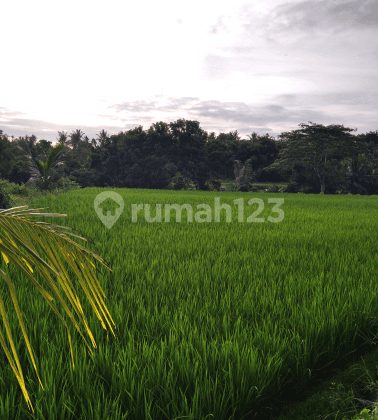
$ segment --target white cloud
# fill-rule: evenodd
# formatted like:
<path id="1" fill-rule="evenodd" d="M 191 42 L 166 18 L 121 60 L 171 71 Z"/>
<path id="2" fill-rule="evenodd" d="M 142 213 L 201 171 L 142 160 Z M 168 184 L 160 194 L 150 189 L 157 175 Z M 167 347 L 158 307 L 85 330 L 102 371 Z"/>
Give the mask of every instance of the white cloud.
<path id="1" fill-rule="evenodd" d="M 378 129 L 377 122 L 378 2 L 370 0 L 351 2 L 329 0 L 297 1 L 272 0 L 257 4 L 239 2 L 197 0 L 190 2 L 165 1 L 148 3 L 113 1 L 71 1 L 60 3 L 45 1 L 14 1 L 1 3 L 0 15 L 4 17 L 0 29 L 3 56 L 8 64 L 0 67 L 0 129 L 9 136 L 32 135 L 54 141 L 58 131 L 72 131 L 80 128 L 91 138 L 104 129 L 113 134 L 142 125 L 146 129 L 157 121 L 171 122 L 181 118 L 198 120 L 205 131 L 225 132 L 237 130 L 244 138 L 253 131 L 275 135 L 298 128 L 298 124 L 310 121 L 325 125 L 340 124 L 358 129 L 357 134 Z"/>

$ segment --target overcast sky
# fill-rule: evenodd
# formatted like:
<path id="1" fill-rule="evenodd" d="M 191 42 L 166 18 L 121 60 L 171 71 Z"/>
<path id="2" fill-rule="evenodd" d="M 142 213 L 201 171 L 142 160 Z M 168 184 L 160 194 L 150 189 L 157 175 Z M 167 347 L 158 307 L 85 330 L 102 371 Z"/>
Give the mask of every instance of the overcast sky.
<path id="1" fill-rule="evenodd" d="M 357 130 L 354 135 L 378 130 L 378 0 L 323 0 L 296 1 L 274 0 L 256 1 L 192 0 L 188 2 L 173 0 L 139 2 L 82 0 L 68 1 L 13 0 L 0 3 L 0 36 L 1 54 L 0 77 L 0 128 L 7 135 L 16 137 L 35 134 L 37 138 L 56 142 L 59 131 L 71 132 L 79 128 L 92 140 L 103 128 L 111 135 L 142 125 L 145 130 L 158 121 L 172 122 L 182 118 L 199 121 L 200 127 L 210 133 L 237 131 L 244 140 L 255 131 L 260 135 L 269 133 L 273 138 L 283 132 L 299 129 L 298 124 L 312 122 L 325 125 L 338 124 Z"/>

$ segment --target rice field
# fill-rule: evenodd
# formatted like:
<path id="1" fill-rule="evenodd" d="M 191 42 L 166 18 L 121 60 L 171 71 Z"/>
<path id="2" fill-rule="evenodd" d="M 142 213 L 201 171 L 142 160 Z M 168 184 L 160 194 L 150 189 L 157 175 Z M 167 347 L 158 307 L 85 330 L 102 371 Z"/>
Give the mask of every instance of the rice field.
<path id="1" fill-rule="evenodd" d="M 70 329 L 75 366 L 73 370 L 66 328 L 49 307 L 38 291 L 19 271 L 2 263 L 0 268 L 12 277 L 44 390 L 40 386 L 28 354 L 7 285 L 1 281 L 0 287 L 27 388 L 35 413 L 29 412 L 16 378 L 3 351 L 0 352 L 0 419 L 121 419 L 144 420 L 209 419 L 224 420 L 263 419 L 263 414 L 283 393 L 309 385 L 320 371 L 378 333 L 371 319 L 378 315 L 377 218 L 378 198 L 374 196 L 281 194 L 88 188 L 41 199 L 37 207 L 49 207 L 49 212 L 68 214 L 66 218 L 45 218 L 46 222 L 73 227 L 94 241 L 96 245 L 79 242 L 105 259 L 115 273 L 100 268 L 99 280 L 107 297 L 105 302 L 116 325 L 116 339 L 102 328 L 77 280 L 73 282 L 97 345 L 92 356 L 63 309 L 57 306 Z M 94 203 L 96 196 L 105 191 L 115 191 L 123 197 L 124 210 L 110 230 L 103 224 L 95 210 Z M 193 222 L 184 210 L 178 223 L 174 209 L 170 213 L 170 222 L 164 221 L 166 204 L 190 204 L 193 209 Z M 230 220 L 226 220 L 225 210 L 220 210 L 220 221 L 213 221 L 217 197 L 231 208 Z M 201 210 L 203 220 L 210 208 L 213 220 L 201 223 L 195 214 Z M 162 222 L 152 222 L 158 204 L 162 204 Z M 144 205 L 133 221 L 133 205 Z M 241 198 L 244 203 L 244 222 L 240 221 Z M 282 209 L 282 221 L 276 222 L 270 220 L 281 216 L 275 207 Z M 247 205 L 253 197 L 262 201 Z M 267 201 L 280 198 L 280 204 Z M 151 214 L 144 214 L 147 203 Z M 257 221 L 247 222 L 251 214 Z M 1 333 L 6 336 L 3 323 Z"/>

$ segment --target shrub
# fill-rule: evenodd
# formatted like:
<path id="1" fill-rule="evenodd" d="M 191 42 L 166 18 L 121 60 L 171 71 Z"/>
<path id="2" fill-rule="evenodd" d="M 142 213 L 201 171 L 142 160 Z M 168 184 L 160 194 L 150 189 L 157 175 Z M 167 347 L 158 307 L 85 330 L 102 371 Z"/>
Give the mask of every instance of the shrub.
<path id="1" fill-rule="evenodd" d="M 0 209 L 6 209 L 12 207 L 12 201 L 9 195 L 10 193 L 10 189 L 11 189 L 9 181 L 0 179 Z"/>
<path id="2" fill-rule="evenodd" d="M 171 181 L 168 188 L 171 189 L 177 190 L 181 190 L 186 188 L 186 184 L 184 178 L 181 174 L 180 172 L 177 172 Z"/>
<path id="3" fill-rule="evenodd" d="M 268 189 L 269 192 L 279 192 L 279 188 L 277 184 L 273 184 L 275 185 L 270 186 Z"/>
<path id="4" fill-rule="evenodd" d="M 294 181 L 290 181 L 287 186 L 285 190 L 285 192 L 290 193 L 295 193 L 299 192 L 300 188 L 300 186 Z"/>
<path id="5" fill-rule="evenodd" d="M 212 187 L 213 191 L 220 191 L 221 181 L 217 179 L 212 179 L 211 182 Z"/>
<path id="6" fill-rule="evenodd" d="M 77 182 L 73 181 L 68 178 L 62 177 L 57 183 L 57 187 L 58 189 L 64 191 L 62 192 L 67 192 L 72 190 L 76 190 L 81 188 L 79 184 Z"/>
<path id="7" fill-rule="evenodd" d="M 240 185 L 238 189 L 237 187 L 237 191 L 240 192 L 249 192 L 249 188 L 248 185 L 244 184 L 241 185 L 241 187 Z"/>
<path id="8" fill-rule="evenodd" d="M 8 180 L 4 179 L 0 179 L 0 185 L 3 191 L 4 191 L 8 194 L 22 195 L 26 195 L 26 188 L 24 184 L 19 185 L 15 183 L 13 183 Z"/>

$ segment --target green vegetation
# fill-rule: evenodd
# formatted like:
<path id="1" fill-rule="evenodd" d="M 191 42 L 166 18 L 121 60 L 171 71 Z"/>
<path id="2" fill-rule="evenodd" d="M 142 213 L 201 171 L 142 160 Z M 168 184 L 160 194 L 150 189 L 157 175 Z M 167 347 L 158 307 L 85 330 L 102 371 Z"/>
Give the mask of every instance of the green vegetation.
<path id="1" fill-rule="evenodd" d="M 266 134 L 261 136 L 254 133 L 247 139 L 241 139 L 237 131 L 217 135 L 202 130 L 198 121 L 180 119 L 172 123 L 158 122 L 145 131 L 142 126 L 110 136 L 103 129 L 96 138 L 91 140 L 80 130 L 73 131 L 69 136 L 64 132 L 60 132 L 55 145 L 44 139 L 39 140 L 33 135 L 10 140 L 0 129 L 0 177 L 15 183 L 39 186 L 43 189 L 54 189 L 62 178 L 75 182 L 82 187 L 107 187 L 167 190 L 185 190 L 216 191 L 220 189 L 220 179 L 232 180 L 239 192 L 254 192 L 253 184 L 258 183 L 285 184 L 287 193 L 306 193 L 378 195 L 378 131 L 355 135 L 350 133 L 357 130 L 334 124 L 327 126 L 315 123 L 299 124 L 300 129 L 282 133 L 275 138 Z"/>
<path id="2" fill-rule="evenodd" d="M 38 358 L 37 366 L 45 389 L 41 389 L 21 340 L 22 336 L 6 285 L 0 286 L 12 331 L 19 331 L 14 339 L 31 398 L 37 408 L 34 414 L 28 412 L 17 381 L 3 353 L 0 354 L 3 369 L 0 401 L 1 419 L 179 419 L 217 419 L 222 420 L 265 419 L 286 420 L 313 419 L 336 420 L 362 418 L 363 400 L 370 400 L 378 379 L 373 339 L 378 330 L 376 325 L 378 296 L 377 265 L 378 246 L 372 234 L 376 229 L 377 197 L 253 193 L 158 190 L 112 189 L 123 196 L 124 210 L 113 229 L 107 229 L 96 215 L 93 204 L 96 195 L 110 189 L 88 188 L 62 194 L 50 194 L 32 199 L 40 207 L 48 207 L 50 212 L 68 214 L 59 223 L 76 229 L 94 241 L 88 248 L 107 260 L 114 273 L 104 271 L 98 277 L 107 297 L 105 301 L 115 323 L 117 340 L 109 339 L 94 315 L 82 289 L 78 288 L 77 293 L 98 347 L 91 356 L 69 322 L 75 365 L 73 373 L 65 327 L 40 297 L 38 291 L 13 267 L 0 266 L 14 281 L 21 310 L 32 346 Z M 131 221 L 131 204 L 150 204 L 150 216 L 155 217 L 155 204 L 191 204 L 195 214 L 197 204 L 207 203 L 213 210 L 215 196 L 232 207 L 232 223 L 227 223 L 221 209 L 221 222 L 188 223 L 185 209 L 180 223 L 176 223 L 174 210 L 169 223 L 148 223 L 140 210 L 136 224 Z M 264 201 L 264 210 L 254 217 L 278 217 L 267 198 L 284 198 L 284 219 L 278 223 L 239 223 L 235 199 L 244 198 L 245 219 L 257 209 L 257 204 L 248 207 L 248 199 L 257 197 Z M 356 363 L 367 369 L 368 376 L 362 377 Z M 55 218 L 46 218 L 45 222 L 56 223 Z"/>

